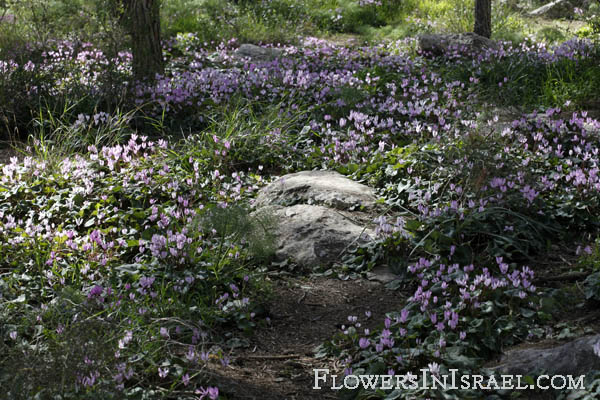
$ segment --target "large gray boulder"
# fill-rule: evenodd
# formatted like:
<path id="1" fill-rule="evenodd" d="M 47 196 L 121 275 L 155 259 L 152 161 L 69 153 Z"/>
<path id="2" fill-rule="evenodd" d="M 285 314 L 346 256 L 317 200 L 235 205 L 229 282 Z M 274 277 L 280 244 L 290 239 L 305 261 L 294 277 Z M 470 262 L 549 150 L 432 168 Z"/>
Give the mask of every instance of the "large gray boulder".
<path id="1" fill-rule="evenodd" d="M 566 0 L 557 0 L 550 3 L 544 5 L 528 13 L 531 16 L 537 16 L 552 19 L 572 17 L 574 12 L 574 6 L 570 1 Z"/>
<path id="2" fill-rule="evenodd" d="M 258 207 L 275 204 L 285 206 L 298 204 L 321 205 L 339 210 L 370 210 L 376 207 L 377 196 L 374 189 L 349 179 L 334 171 L 303 171 L 281 177 L 260 191 L 255 204 Z"/>
<path id="3" fill-rule="evenodd" d="M 251 44 L 242 44 L 234 53 L 236 58 L 243 59 L 248 59 L 252 62 L 257 63 L 262 63 L 272 61 L 279 58 L 283 55 L 283 51 L 280 49 L 263 47 Z"/>
<path id="4" fill-rule="evenodd" d="M 374 232 L 370 229 L 357 224 L 339 212 L 326 207 L 315 205 L 298 204 L 290 207 L 273 206 L 265 207 L 260 210 L 277 219 L 276 246 L 276 259 L 281 260 L 289 259 L 302 266 L 311 268 L 317 266 L 330 266 L 341 261 L 344 254 L 350 249 L 367 242 L 374 237 Z"/>
<path id="5" fill-rule="evenodd" d="M 580 338 L 558 346 L 546 348 L 516 349 L 508 352 L 501 359 L 499 365 L 494 368 L 492 368 L 502 374 L 519 375 L 531 375 L 545 373 L 551 375 L 574 375 L 572 376 L 584 375 L 593 370 L 600 370 L 600 357 L 595 353 L 593 348 L 600 340 L 600 335 L 594 335 Z"/>
<path id="6" fill-rule="evenodd" d="M 344 254 L 358 245 L 372 240 L 376 233 L 370 228 L 377 208 L 375 191 L 371 188 L 349 179 L 333 171 L 304 171 L 285 175 L 260 190 L 255 204 L 256 212 L 274 217 L 277 228 L 276 235 L 276 257 L 281 260 L 288 259 L 304 267 L 327 266 L 340 262 Z"/>
<path id="7" fill-rule="evenodd" d="M 471 54 L 480 52 L 490 48 L 496 48 L 498 44 L 490 39 L 471 32 L 470 33 L 452 34 L 424 34 L 419 36 L 418 41 L 420 49 L 426 53 L 430 53 L 437 56 L 442 55 L 455 53 L 464 54 Z"/>

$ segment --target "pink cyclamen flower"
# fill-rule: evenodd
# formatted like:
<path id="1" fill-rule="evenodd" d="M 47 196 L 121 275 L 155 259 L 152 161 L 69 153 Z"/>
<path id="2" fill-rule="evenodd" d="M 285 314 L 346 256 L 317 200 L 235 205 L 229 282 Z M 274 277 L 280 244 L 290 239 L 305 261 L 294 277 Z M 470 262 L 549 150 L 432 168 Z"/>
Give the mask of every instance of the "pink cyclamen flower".
<path id="1" fill-rule="evenodd" d="M 168 367 L 162 368 L 159 367 L 158 369 L 158 373 L 160 378 L 165 378 L 168 374 L 169 370 Z"/>
<path id="2" fill-rule="evenodd" d="M 594 354 L 600 357 L 600 341 L 598 341 L 593 347 Z"/>
<path id="3" fill-rule="evenodd" d="M 218 399 L 219 391 L 217 387 L 207 387 L 206 389 L 202 388 L 196 390 L 195 392 L 196 394 L 200 394 L 200 399 L 204 399 L 207 395 L 210 400 L 214 400 Z"/>
<path id="4" fill-rule="evenodd" d="M 440 368 L 439 364 L 433 362 L 427 365 L 432 375 L 439 375 L 440 369 Z"/>
<path id="5" fill-rule="evenodd" d="M 90 298 L 98 296 L 102 294 L 103 290 L 104 290 L 102 286 L 98 285 L 95 285 L 90 291 L 88 295 L 88 298 Z"/>

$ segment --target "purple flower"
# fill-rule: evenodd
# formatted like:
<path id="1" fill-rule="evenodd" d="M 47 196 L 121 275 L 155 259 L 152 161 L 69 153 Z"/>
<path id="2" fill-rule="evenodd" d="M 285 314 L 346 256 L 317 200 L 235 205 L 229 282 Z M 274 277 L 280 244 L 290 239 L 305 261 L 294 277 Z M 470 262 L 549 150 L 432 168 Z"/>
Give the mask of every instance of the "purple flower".
<path id="1" fill-rule="evenodd" d="M 402 323 L 406 322 L 407 319 L 409 314 L 409 311 L 405 309 L 404 308 L 401 312 L 400 321 Z"/>
<path id="2" fill-rule="evenodd" d="M 600 341 L 598 341 L 593 347 L 594 354 L 600 357 Z"/>
<path id="3" fill-rule="evenodd" d="M 160 378 L 165 378 L 168 374 L 169 370 L 168 367 L 162 368 L 159 367 L 158 369 L 158 373 Z"/>
<path id="4" fill-rule="evenodd" d="M 103 291 L 104 290 L 102 286 L 98 285 L 95 285 L 90 291 L 88 295 L 88 299 L 101 295 Z"/>
<path id="5" fill-rule="evenodd" d="M 428 363 L 428 368 L 432 374 L 438 376 L 440 371 L 440 367 L 438 363 L 433 362 L 429 364 Z"/>
<path id="6" fill-rule="evenodd" d="M 365 348 L 369 347 L 370 343 L 370 340 L 367 338 L 360 338 L 359 341 L 359 346 L 361 349 L 365 349 Z"/>
<path id="7" fill-rule="evenodd" d="M 210 400 L 214 400 L 218 399 L 219 391 L 217 387 L 207 387 L 206 389 L 202 388 L 196 390 L 195 392 L 196 394 L 200 394 L 200 398 L 201 400 L 205 398 L 207 395 Z"/>
<path id="8" fill-rule="evenodd" d="M 139 280 L 140 286 L 143 288 L 148 288 L 152 285 L 155 280 L 155 277 L 146 277 L 142 276 Z"/>

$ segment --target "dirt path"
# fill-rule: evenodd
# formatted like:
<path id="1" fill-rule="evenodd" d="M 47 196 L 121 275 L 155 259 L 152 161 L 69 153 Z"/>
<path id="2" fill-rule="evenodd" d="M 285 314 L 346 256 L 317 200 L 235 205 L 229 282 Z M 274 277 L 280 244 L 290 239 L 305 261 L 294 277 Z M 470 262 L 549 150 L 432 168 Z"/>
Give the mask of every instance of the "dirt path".
<path id="1" fill-rule="evenodd" d="M 315 359 L 314 349 L 348 324 L 348 315 L 354 315 L 364 322 L 361 328 L 372 328 L 382 323 L 386 312 L 402 307 L 407 298 L 398 292 L 388 291 L 382 284 L 361 279 L 350 281 L 326 278 L 285 278 L 273 282 L 275 295 L 271 304 L 271 326 L 258 329 L 253 335 L 249 347 L 236 350 L 231 356 L 231 363 L 224 371 L 221 367 L 213 372 L 218 374 L 222 391 L 233 399 L 335 399 L 337 394 L 330 390 L 314 390 L 314 368 L 328 368 L 331 374 L 342 375 L 343 367 L 334 359 Z M 373 313 L 370 318 L 366 320 L 365 311 Z"/>
<path id="2" fill-rule="evenodd" d="M 336 399 L 338 394 L 330 389 L 314 390 L 314 368 L 328 368 L 332 375 L 342 375 L 344 367 L 337 359 L 320 359 L 315 357 L 314 349 L 341 330 L 341 325 L 348 325 L 348 315 L 358 316 L 363 323 L 361 328 L 373 328 L 382 323 L 386 312 L 401 309 L 407 301 L 407 291 L 390 291 L 379 283 L 362 279 L 344 281 L 337 279 L 317 277 L 284 277 L 273 281 L 274 296 L 270 303 L 271 324 L 256 330 L 250 339 L 250 345 L 245 348 L 237 349 L 232 353 L 230 365 L 224 369 L 220 367 L 214 370 L 220 390 L 230 398 L 235 399 L 280 400 Z M 576 337 L 592 332 L 600 332 L 600 314 L 596 307 L 586 306 L 576 313 L 570 312 L 559 317 L 555 324 L 561 321 L 568 324 Z M 551 346 L 559 342 L 554 338 L 541 341 L 527 342 L 516 347 L 530 348 Z M 531 399 L 542 400 L 551 398 L 548 393 L 532 394 Z M 546 276 L 557 276 L 561 273 L 556 270 Z M 368 320 L 364 314 L 369 310 L 372 315 Z M 548 286 L 541 283 L 541 287 L 553 287 L 552 280 Z"/>

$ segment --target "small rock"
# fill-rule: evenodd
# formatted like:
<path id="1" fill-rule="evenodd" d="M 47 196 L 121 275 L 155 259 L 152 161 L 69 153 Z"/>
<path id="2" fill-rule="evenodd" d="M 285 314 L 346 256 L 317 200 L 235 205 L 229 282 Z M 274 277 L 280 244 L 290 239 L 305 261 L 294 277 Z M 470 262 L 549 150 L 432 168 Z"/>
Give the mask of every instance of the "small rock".
<path id="1" fill-rule="evenodd" d="M 267 62 L 272 61 L 282 56 L 283 52 L 281 49 L 261 47 L 256 45 L 250 44 L 243 44 L 236 50 L 235 55 L 239 58 L 249 58 L 253 62 Z"/>
<path id="2" fill-rule="evenodd" d="M 471 54 L 481 52 L 488 48 L 496 48 L 496 43 L 490 39 L 471 32 L 472 33 L 452 34 L 424 34 L 419 36 L 419 46 L 423 52 L 427 52 L 437 56 L 455 52 L 457 51 L 462 54 Z"/>
<path id="3" fill-rule="evenodd" d="M 367 272 L 367 279 L 384 284 L 390 283 L 401 278 L 400 276 L 395 274 L 391 271 L 389 267 L 385 266 L 379 266 L 374 268 L 369 272 Z"/>
<path id="4" fill-rule="evenodd" d="M 503 374 L 518 375 L 529 375 L 543 373 L 554 375 L 570 375 L 575 376 L 584 375 L 593 370 L 600 370 L 600 356 L 595 354 L 593 348 L 600 340 L 600 335 L 594 335 L 581 338 L 572 341 L 558 346 L 540 349 L 539 348 L 529 349 L 516 349 L 508 352 L 502 357 L 498 366 L 493 368 Z"/>
<path id="5" fill-rule="evenodd" d="M 569 17 L 573 16 L 574 10 L 574 6 L 570 1 L 566 0 L 557 0 L 552 2 L 538 8 L 528 13 L 531 16 L 539 16 L 552 19 L 563 18 Z"/>

